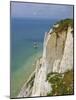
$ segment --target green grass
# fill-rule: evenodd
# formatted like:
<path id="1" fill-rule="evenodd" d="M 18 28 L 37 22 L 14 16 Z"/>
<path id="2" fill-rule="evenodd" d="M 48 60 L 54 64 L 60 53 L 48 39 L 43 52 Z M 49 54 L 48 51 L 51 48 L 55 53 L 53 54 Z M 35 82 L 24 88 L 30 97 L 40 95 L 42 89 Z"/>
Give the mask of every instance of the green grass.
<path id="1" fill-rule="evenodd" d="M 63 30 L 67 31 L 68 27 L 69 26 L 73 27 L 73 20 L 71 19 L 65 19 L 63 20 L 62 20 L 56 23 L 56 24 L 60 24 L 59 25 L 57 28 L 53 28 L 54 32 L 56 32 L 57 33 L 62 31 Z"/>
<path id="2" fill-rule="evenodd" d="M 61 95 L 64 95 L 73 94 L 74 91 L 73 86 L 73 71 L 71 70 L 72 71 L 68 71 L 64 73 L 50 73 L 47 75 L 47 79 L 49 83 L 50 83 L 52 87 L 52 91 L 48 93 L 47 92 L 47 96 Z"/>

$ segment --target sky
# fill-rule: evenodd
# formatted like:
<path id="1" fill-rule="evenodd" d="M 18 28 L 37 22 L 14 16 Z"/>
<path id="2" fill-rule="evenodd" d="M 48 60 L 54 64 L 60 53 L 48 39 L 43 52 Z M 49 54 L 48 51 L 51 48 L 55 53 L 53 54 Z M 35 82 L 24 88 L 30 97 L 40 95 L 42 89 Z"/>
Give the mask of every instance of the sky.
<path id="1" fill-rule="evenodd" d="M 73 6 L 69 5 L 70 6 L 66 5 L 60 5 L 52 4 L 54 5 L 50 4 L 43 4 L 31 3 L 23 2 L 25 3 L 17 2 L 11 2 L 11 17 L 16 18 L 37 18 L 42 19 L 40 18 L 45 19 L 49 19 L 47 18 L 52 19 L 58 19 L 69 18 L 73 18 Z"/>

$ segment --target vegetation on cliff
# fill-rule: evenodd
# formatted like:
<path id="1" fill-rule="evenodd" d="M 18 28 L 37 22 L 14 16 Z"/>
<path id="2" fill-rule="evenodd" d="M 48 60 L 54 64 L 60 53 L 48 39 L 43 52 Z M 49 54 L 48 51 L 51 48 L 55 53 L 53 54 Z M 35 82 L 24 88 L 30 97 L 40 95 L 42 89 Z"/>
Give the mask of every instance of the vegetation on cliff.
<path id="1" fill-rule="evenodd" d="M 54 32 L 56 32 L 57 33 L 62 31 L 63 29 L 63 31 L 68 29 L 68 25 L 69 26 L 73 27 L 73 19 L 65 19 L 63 20 L 62 20 L 56 23 L 56 26 L 58 24 L 60 26 L 56 27 L 53 27 Z"/>
<path id="2" fill-rule="evenodd" d="M 68 70 L 67 72 L 63 73 L 50 73 L 47 75 L 47 79 L 49 83 L 50 83 L 52 87 L 52 91 L 49 93 L 47 93 L 47 96 L 51 96 L 60 95 L 64 95 L 73 94 L 74 90 L 73 87 L 74 89 L 73 84 L 74 80 L 73 79 L 73 70 Z"/>

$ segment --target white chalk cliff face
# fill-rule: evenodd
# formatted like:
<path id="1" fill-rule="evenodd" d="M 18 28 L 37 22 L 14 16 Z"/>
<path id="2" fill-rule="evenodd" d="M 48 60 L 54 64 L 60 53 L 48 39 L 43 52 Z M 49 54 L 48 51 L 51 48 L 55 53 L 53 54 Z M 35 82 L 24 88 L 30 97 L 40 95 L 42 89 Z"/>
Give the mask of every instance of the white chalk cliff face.
<path id="1" fill-rule="evenodd" d="M 50 30 L 48 33 L 45 33 L 43 48 L 43 53 L 42 57 L 37 60 L 35 72 L 34 74 L 35 76 L 33 79 L 33 84 L 30 95 L 27 95 L 23 92 L 27 91 L 26 90 L 26 88 L 24 88 L 20 91 L 23 91 L 18 95 L 22 97 L 23 95 L 21 94 L 25 94 L 24 96 L 26 97 L 27 96 L 46 96 L 48 92 L 51 92 L 52 90 L 51 84 L 48 83 L 47 78 L 47 74 L 51 72 L 55 72 L 62 73 L 67 72 L 65 71 L 73 69 L 73 32 L 72 34 L 73 30 L 73 26 L 72 28 L 71 25 L 68 25 L 67 29 L 66 29 L 59 31 L 55 31 L 55 28 L 59 27 L 59 24 L 53 26 L 55 27 L 51 29 Z M 30 88 L 27 90 L 30 91 Z"/>
<path id="2" fill-rule="evenodd" d="M 67 70 L 71 70 L 73 67 L 73 37 L 71 33 L 72 30 L 71 27 L 68 27 L 67 37 L 66 40 L 65 45 L 64 52 L 61 62 L 59 71 L 61 72 L 65 72 Z"/>
<path id="3" fill-rule="evenodd" d="M 55 72 L 62 73 L 67 71 L 68 70 L 74 69 L 73 68 L 73 37 L 72 32 L 73 28 L 72 30 L 71 26 L 68 26 L 67 30 L 62 30 L 61 32 L 57 33 L 52 31 L 52 29 L 48 32 L 50 33 L 46 33 L 45 36 L 44 40 L 43 55 L 41 59 L 40 60 L 42 61 L 38 61 L 37 64 L 35 78 L 33 87 L 32 96 L 46 96 L 48 92 L 52 91 L 52 89 L 50 85 L 46 80 L 47 74 L 51 72 Z"/>

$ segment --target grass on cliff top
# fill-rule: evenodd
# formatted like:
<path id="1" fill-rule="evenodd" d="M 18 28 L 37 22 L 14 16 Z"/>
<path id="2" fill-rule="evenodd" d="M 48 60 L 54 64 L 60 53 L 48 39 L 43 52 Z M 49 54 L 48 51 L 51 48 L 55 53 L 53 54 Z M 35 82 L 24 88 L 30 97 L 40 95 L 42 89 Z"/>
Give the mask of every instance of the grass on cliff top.
<path id="1" fill-rule="evenodd" d="M 73 27 L 73 19 L 65 19 L 63 20 L 62 20 L 56 23 L 56 24 L 60 24 L 59 25 L 57 28 L 53 27 L 54 32 L 56 32 L 57 33 L 62 31 L 63 30 L 67 30 L 68 29 L 68 25 L 69 26 Z"/>
<path id="2" fill-rule="evenodd" d="M 73 80 L 74 82 L 73 77 L 73 70 L 69 71 L 68 71 L 64 73 L 50 73 L 47 75 L 47 79 L 49 83 L 50 83 L 52 87 L 52 91 L 49 93 L 47 93 L 47 96 L 51 96 L 60 95 L 67 95 L 74 94 L 73 91 L 74 93 Z"/>

